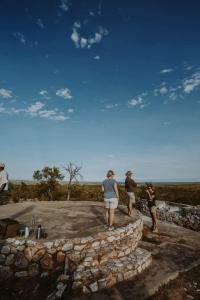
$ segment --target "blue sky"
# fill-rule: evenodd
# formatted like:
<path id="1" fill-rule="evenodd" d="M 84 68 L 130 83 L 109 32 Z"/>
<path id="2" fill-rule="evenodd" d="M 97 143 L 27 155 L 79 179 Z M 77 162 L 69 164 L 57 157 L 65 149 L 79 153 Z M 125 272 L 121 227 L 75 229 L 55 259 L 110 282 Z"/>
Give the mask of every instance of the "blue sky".
<path id="1" fill-rule="evenodd" d="M 102 180 L 107 169 L 113 169 L 118 180 L 122 179 L 127 168 L 133 170 L 136 179 L 195 180 L 200 178 L 199 158 L 200 148 L 199 129 L 200 125 L 200 34 L 199 1 L 123 1 L 89 0 L 8 1 L 2 0 L 0 12 L 0 36 L 1 40 L 0 61 L 0 133 L 1 137 L 0 160 L 6 163 L 11 179 L 31 179 L 33 171 L 46 165 L 62 167 L 70 161 L 82 166 L 82 173 L 85 180 Z"/>

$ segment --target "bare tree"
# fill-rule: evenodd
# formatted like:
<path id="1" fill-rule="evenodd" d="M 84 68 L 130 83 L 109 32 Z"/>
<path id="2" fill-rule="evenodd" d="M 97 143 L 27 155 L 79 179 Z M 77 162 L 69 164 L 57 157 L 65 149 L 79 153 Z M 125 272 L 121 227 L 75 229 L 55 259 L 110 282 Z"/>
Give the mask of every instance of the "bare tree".
<path id="1" fill-rule="evenodd" d="M 65 168 L 64 166 L 64 168 L 67 173 L 67 175 L 69 178 L 68 184 L 67 187 L 67 200 L 70 200 L 71 189 L 71 185 L 73 181 L 74 181 L 78 182 L 78 178 L 82 179 L 84 177 L 80 174 L 80 170 L 83 168 L 80 166 L 76 166 L 74 163 L 70 162 L 69 163 Z"/>

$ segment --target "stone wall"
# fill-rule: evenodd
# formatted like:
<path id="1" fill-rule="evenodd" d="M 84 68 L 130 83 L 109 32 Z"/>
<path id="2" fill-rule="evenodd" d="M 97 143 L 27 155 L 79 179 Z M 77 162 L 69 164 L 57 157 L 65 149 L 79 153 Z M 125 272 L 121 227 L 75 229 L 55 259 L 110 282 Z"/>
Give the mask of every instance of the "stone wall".
<path id="1" fill-rule="evenodd" d="M 187 205 L 180 205 L 176 203 L 165 202 L 164 206 L 162 201 L 157 201 L 157 216 L 159 220 L 176 224 L 176 225 L 180 226 L 197 231 L 200 231 L 200 208 Z M 138 199 L 136 205 L 138 209 L 139 210 L 144 214 L 148 216 L 150 216 L 149 210 L 147 204 L 147 200 L 143 199 Z M 176 206 L 176 210 L 174 209 Z"/>
<path id="2" fill-rule="evenodd" d="M 127 279 L 142 271 L 151 261 L 151 257 L 150 253 L 142 249 L 136 249 L 139 242 L 142 236 L 143 223 L 141 217 L 138 220 L 123 227 L 118 228 L 110 232 L 107 231 L 83 238 L 66 239 L 50 241 L 46 242 L 21 239 L 7 239 L 0 247 L 0 281 L 16 278 L 41 277 L 50 275 L 58 269 L 61 273 L 68 276 L 73 283 L 73 289 L 79 289 L 83 292 L 91 292 L 111 285 L 118 281 Z"/>

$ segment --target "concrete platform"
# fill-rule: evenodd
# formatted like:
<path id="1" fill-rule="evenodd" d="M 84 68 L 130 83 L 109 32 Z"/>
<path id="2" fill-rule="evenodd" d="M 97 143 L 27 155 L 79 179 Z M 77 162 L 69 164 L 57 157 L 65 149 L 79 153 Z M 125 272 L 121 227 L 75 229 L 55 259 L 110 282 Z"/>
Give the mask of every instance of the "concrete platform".
<path id="1" fill-rule="evenodd" d="M 20 223 L 30 225 L 33 217 L 36 219 L 37 224 L 41 224 L 46 230 L 48 234 L 47 240 L 60 239 L 65 239 L 86 236 L 105 231 L 104 224 L 105 226 L 105 220 L 104 216 L 105 212 L 103 205 L 103 203 L 87 201 L 82 201 L 78 202 L 72 201 L 56 201 L 48 202 L 44 201 L 38 202 L 29 202 L 11 204 L 0 206 L 0 219 L 7 218 L 12 218 L 18 220 Z M 138 215 L 136 211 L 131 219 L 127 214 L 126 207 L 120 206 L 116 211 L 115 226 L 118 227 L 124 226 L 131 222 L 137 221 Z"/>

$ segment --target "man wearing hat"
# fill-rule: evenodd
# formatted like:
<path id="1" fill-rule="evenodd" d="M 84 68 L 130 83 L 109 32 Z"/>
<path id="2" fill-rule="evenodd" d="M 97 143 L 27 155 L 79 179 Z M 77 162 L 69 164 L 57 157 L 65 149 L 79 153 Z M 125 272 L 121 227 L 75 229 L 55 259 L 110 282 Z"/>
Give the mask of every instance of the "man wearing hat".
<path id="1" fill-rule="evenodd" d="M 5 196 L 8 189 L 8 175 L 6 171 L 5 170 L 5 165 L 4 163 L 0 163 L 0 204 L 2 204 L 2 202 Z"/>
<path id="2" fill-rule="evenodd" d="M 131 178 L 133 174 L 132 171 L 127 171 L 125 175 L 126 175 L 125 184 L 125 189 L 127 193 L 129 198 L 128 203 L 128 215 L 131 216 L 132 214 L 133 204 L 135 204 L 135 190 L 137 186 L 136 182 Z"/>

